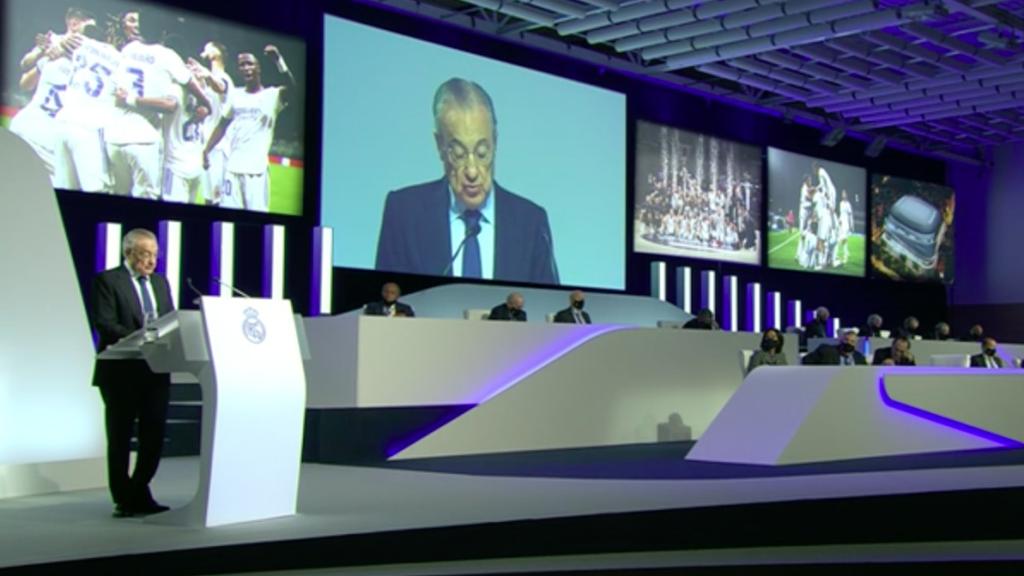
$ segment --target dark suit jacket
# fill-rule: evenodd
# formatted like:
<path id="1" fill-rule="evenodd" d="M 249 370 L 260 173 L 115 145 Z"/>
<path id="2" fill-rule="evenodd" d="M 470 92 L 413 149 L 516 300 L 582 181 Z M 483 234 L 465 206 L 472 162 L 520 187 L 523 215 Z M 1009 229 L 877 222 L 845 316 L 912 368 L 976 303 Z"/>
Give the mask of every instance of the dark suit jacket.
<path id="1" fill-rule="evenodd" d="M 384 301 L 377 301 L 367 304 L 364 310 L 364 314 L 370 316 L 386 316 L 386 309 L 388 306 Z M 416 317 L 412 307 L 406 304 L 399 302 L 395 302 L 395 306 L 396 316 Z"/>
<path id="2" fill-rule="evenodd" d="M 892 358 L 892 347 L 883 347 L 885 348 L 880 348 L 875 351 L 872 362 L 873 365 L 883 365 L 884 362 Z M 907 358 L 897 365 L 906 366 L 916 366 L 916 361 L 911 358 Z"/>
<path id="3" fill-rule="evenodd" d="M 714 322 L 711 324 L 702 321 L 695 317 L 687 321 L 683 326 L 683 328 L 688 329 L 692 329 L 715 330 L 719 329 L 718 325 Z"/>
<path id="4" fill-rule="evenodd" d="M 862 338 L 869 337 L 881 337 L 881 332 L 882 328 L 875 328 L 869 325 L 865 325 L 858 331 L 858 336 Z"/>
<path id="5" fill-rule="evenodd" d="M 575 323 L 572 307 L 569 307 L 556 313 L 556 314 L 553 320 L 556 323 Z M 592 324 L 589 314 L 585 311 L 580 311 L 586 324 Z"/>
<path id="6" fill-rule="evenodd" d="M 978 354 L 970 356 L 970 367 L 979 367 L 983 368 L 987 367 L 985 359 L 984 354 Z M 999 368 L 1004 368 L 1005 364 L 1001 357 L 997 355 L 993 357 L 993 359 Z"/>
<path id="7" fill-rule="evenodd" d="M 515 321 L 527 322 L 527 314 L 525 310 L 511 310 L 506 303 L 493 307 L 488 317 L 488 320 Z"/>
<path id="8" fill-rule="evenodd" d="M 837 346 L 822 344 L 815 350 L 804 357 L 802 363 L 806 365 L 840 365 L 840 354 Z M 867 365 L 865 357 L 859 351 L 853 350 L 854 365 Z"/>
<path id="9" fill-rule="evenodd" d="M 816 319 L 807 324 L 805 332 L 807 338 L 828 338 L 826 324 Z"/>
<path id="10" fill-rule="evenodd" d="M 130 272 L 122 265 L 101 273 L 94 278 L 92 289 L 92 319 L 99 336 L 98 349 L 102 351 L 122 338 L 143 327 L 144 321 L 142 306 L 137 295 Z M 129 369 L 134 374 L 139 373 L 139 366 L 130 367 L 134 362 L 122 360 L 97 360 L 93 377 L 93 385 L 99 386 L 123 378 Z M 155 273 L 149 277 L 156 302 L 157 313 L 162 316 L 174 310 L 169 284 L 163 275 Z M 169 381 L 169 375 L 154 375 L 154 377 Z"/>
<path id="11" fill-rule="evenodd" d="M 453 250 L 450 234 L 450 195 L 447 179 L 442 179 L 393 191 L 387 195 L 376 255 L 376 270 L 432 275 L 442 275 L 451 261 Z M 559 284 L 551 233 L 545 209 L 513 193 L 494 183 L 495 213 L 494 279 L 550 284 Z"/>

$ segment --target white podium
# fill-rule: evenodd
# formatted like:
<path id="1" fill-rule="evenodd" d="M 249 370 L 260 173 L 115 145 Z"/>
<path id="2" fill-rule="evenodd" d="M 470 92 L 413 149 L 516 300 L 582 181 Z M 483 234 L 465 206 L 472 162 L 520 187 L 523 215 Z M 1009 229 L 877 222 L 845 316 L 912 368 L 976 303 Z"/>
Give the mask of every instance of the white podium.
<path id="1" fill-rule="evenodd" d="M 293 515 L 296 511 L 305 407 L 306 385 L 298 335 L 290 301 L 281 300 L 202 297 L 199 311 L 177 311 L 158 320 L 156 341 L 147 343 L 141 330 L 104 351 L 101 358 L 144 358 L 155 373 L 190 373 L 198 379 L 203 394 L 199 486 L 194 500 L 185 507 L 150 517 L 153 522 L 208 527 Z"/>

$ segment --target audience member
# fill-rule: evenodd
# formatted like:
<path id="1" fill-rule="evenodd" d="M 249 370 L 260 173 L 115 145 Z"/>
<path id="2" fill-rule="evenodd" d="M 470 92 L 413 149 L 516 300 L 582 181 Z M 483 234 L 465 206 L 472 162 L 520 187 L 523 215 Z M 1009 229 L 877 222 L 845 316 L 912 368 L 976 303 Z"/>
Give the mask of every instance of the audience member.
<path id="1" fill-rule="evenodd" d="M 1004 368 L 1005 364 L 1002 358 L 997 355 L 997 343 L 995 339 L 991 337 L 984 337 L 982 340 L 982 353 L 970 357 L 970 367 L 989 368 L 995 369 L 998 368 Z"/>
<path id="2" fill-rule="evenodd" d="M 527 321 L 527 314 L 524 308 L 524 298 L 520 293 L 512 292 L 507 297 L 505 303 L 495 306 L 491 311 L 488 317 L 489 320 L 508 321 L 516 321 L 523 322 Z"/>
<path id="3" fill-rule="evenodd" d="M 555 323 L 591 324 L 591 319 L 588 313 L 583 310 L 585 303 L 584 293 L 578 289 L 570 293 L 569 298 L 570 306 L 556 313 L 554 320 Z"/>
<path id="4" fill-rule="evenodd" d="M 872 314 L 868 316 L 865 326 L 860 329 L 859 336 L 867 338 L 876 337 L 881 337 L 883 321 L 883 317 L 877 314 Z"/>
<path id="5" fill-rule="evenodd" d="M 903 336 L 910 340 L 922 338 L 917 333 L 919 326 L 919 322 L 917 318 L 913 316 L 908 316 L 903 322 L 903 323 L 899 329 L 897 329 L 896 336 Z"/>
<path id="6" fill-rule="evenodd" d="M 695 317 L 691 319 L 684 324 L 683 328 L 689 329 L 716 330 L 720 328 L 715 319 L 714 312 L 708 308 L 702 308 Z"/>
<path id="7" fill-rule="evenodd" d="M 945 322 L 940 322 L 935 325 L 933 332 L 933 340 L 945 341 L 951 339 L 951 329 L 949 324 Z"/>
<path id="8" fill-rule="evenodd" d="M 816 309 L 814 319 L 806 327 L 805 333 L 807 338 L 828 338 L 828 333 L 827 326 L 830 315 L 829 310 L 823 306 Z"/>
<path id="9" fill-rule="evenodd" d="M 984 330 L 981 324 L 974 324 L 970 329 L 967 335 L 962 339 L 963 341 L 982 342 L 984 335 Z"/>
<path id="10" fill-rule="evenodd" d="M 890 347 L 880 348 L 875 351 L 872 364 L 876 365 L 916 366 L 915 360 L 912 354 L 910 353 L 911 343 L 908 338 L 901 336 L 894 338 Z"/>
<path id="11" fill-rule="evenodd" d="M 389 282 L 382 285 L 381 300 L 367 304 L 364 309 L 364 314 L 370 316 L 401 317 L 414 317 L 415 314 L 411 306 L 398 301 L 401 294 L 400 288 L 395 282 Z"/>
<path id="12" fill-rule="evenodd" d="M 803 358 L 803 365 L 841 365 L 846 366 L 867 364 L 864 356 L 856 350 L 857 334 L 852 330 L 845 330 L 840 337 L 838 345 L 823 344 Z"/>
<path id="13" fill-rule="evenodd" d="M 764 365 L 788 365 L 787 358 L 782 350 L 784 345 L 784 338 L 781 332 L 773 328 L 764 332 L 760 346 L 760 350 L 755 351 L 748 362 L 747 371 L 749 373 L 756 367 Z"/>

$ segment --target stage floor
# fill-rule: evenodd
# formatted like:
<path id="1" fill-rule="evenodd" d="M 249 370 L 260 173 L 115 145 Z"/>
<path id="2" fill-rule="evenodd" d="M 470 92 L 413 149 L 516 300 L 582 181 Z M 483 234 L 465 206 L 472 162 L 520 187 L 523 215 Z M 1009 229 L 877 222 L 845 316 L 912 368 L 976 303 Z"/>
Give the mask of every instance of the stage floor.
<path id="1" fill-rule="evenodd" d="M 157 519 L 114 519 L 106 490 L 93 490 L 0 501 L 0 567 L 226 547 L 249 544 L 392 533 L 409 530 L 510 523 L 644 512 L 729 507 L 757 504 L 948 492 L 981 491 L 1024 487 L 1024 464 L 1017 463 L 1022 454 L 962 454 L 962 462 L 988 462 L 984 465 L 943 465 L 943 458 L 929 460 L 931 468 L 911 459 L 912 469 L 895 469 L 896 461 L 855 465 L 838 463 L 819 469 L 760 469 L 764 473 L 726 474 L 720 467 L 712 476 L 657 478 L 609 478 L 607 474 L 562 473 L 544 477 L 528 464 L 520 476 L 466 473 L 475 466 L 502 472 L 502 467 L 484 460 L 413 461 L 402 465 L 344 466 L 305 464 L 302 468 L 298 516 L 209 529 L 188 528 L 160 525 Z M 153 485 L 156 498 L 174 508 L 186 504 L 197 484 L 198 458 L 166 458 Z M 551 454 L 518 456 L 518 462 L 586 460 L 580 452 L 557 459 Z M 1011 542 L 999 549 L 1013 551 L 1020 558 L 1020 542 Z M 574 551 L 551 548 L 549 554 L 570 556 Z M 982 533 L 972 540 L 1016 540 L 1012 538 L 988 538 Z M 488 456 L 514 462 L 516 455 Z M 729 548 L 727 541 L 716 548 Z M 418 466 L 433 470 L 409 469 Z"/>

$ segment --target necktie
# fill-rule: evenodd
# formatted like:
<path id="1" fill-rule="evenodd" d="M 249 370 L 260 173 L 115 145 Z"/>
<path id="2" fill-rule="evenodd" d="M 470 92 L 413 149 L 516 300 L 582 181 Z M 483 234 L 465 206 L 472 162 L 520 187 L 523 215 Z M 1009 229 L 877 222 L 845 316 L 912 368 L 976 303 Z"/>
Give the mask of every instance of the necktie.
<path id="1" fill-rule="evenodd" d="M 462 276 L 470 278 L 482 278 L 482 268 L 480 247 L 478 238 L 479 232 L 479 222 L 482 214 L 476 210 L 465 210 L 460 217 L 464 220 L 467 235 L 463 249 L 462 262 Z"/>
<path id="2" fill-rule="evenodd" d="M 583 324 L 584 322 L 582 315 L 577 309 L 574 309 L 573 312 L 575 323 L 579 324 Z"/>
<path id="3" fill-rule="evenodd" d="M 137 279 L 142 297 L 143 310 L 144 314 L 144 319 L 148 318 L 152 318 L 156 316 L 156 312 L 148 287 L 148 277 L 144 276 L 139 276 Z"/>

